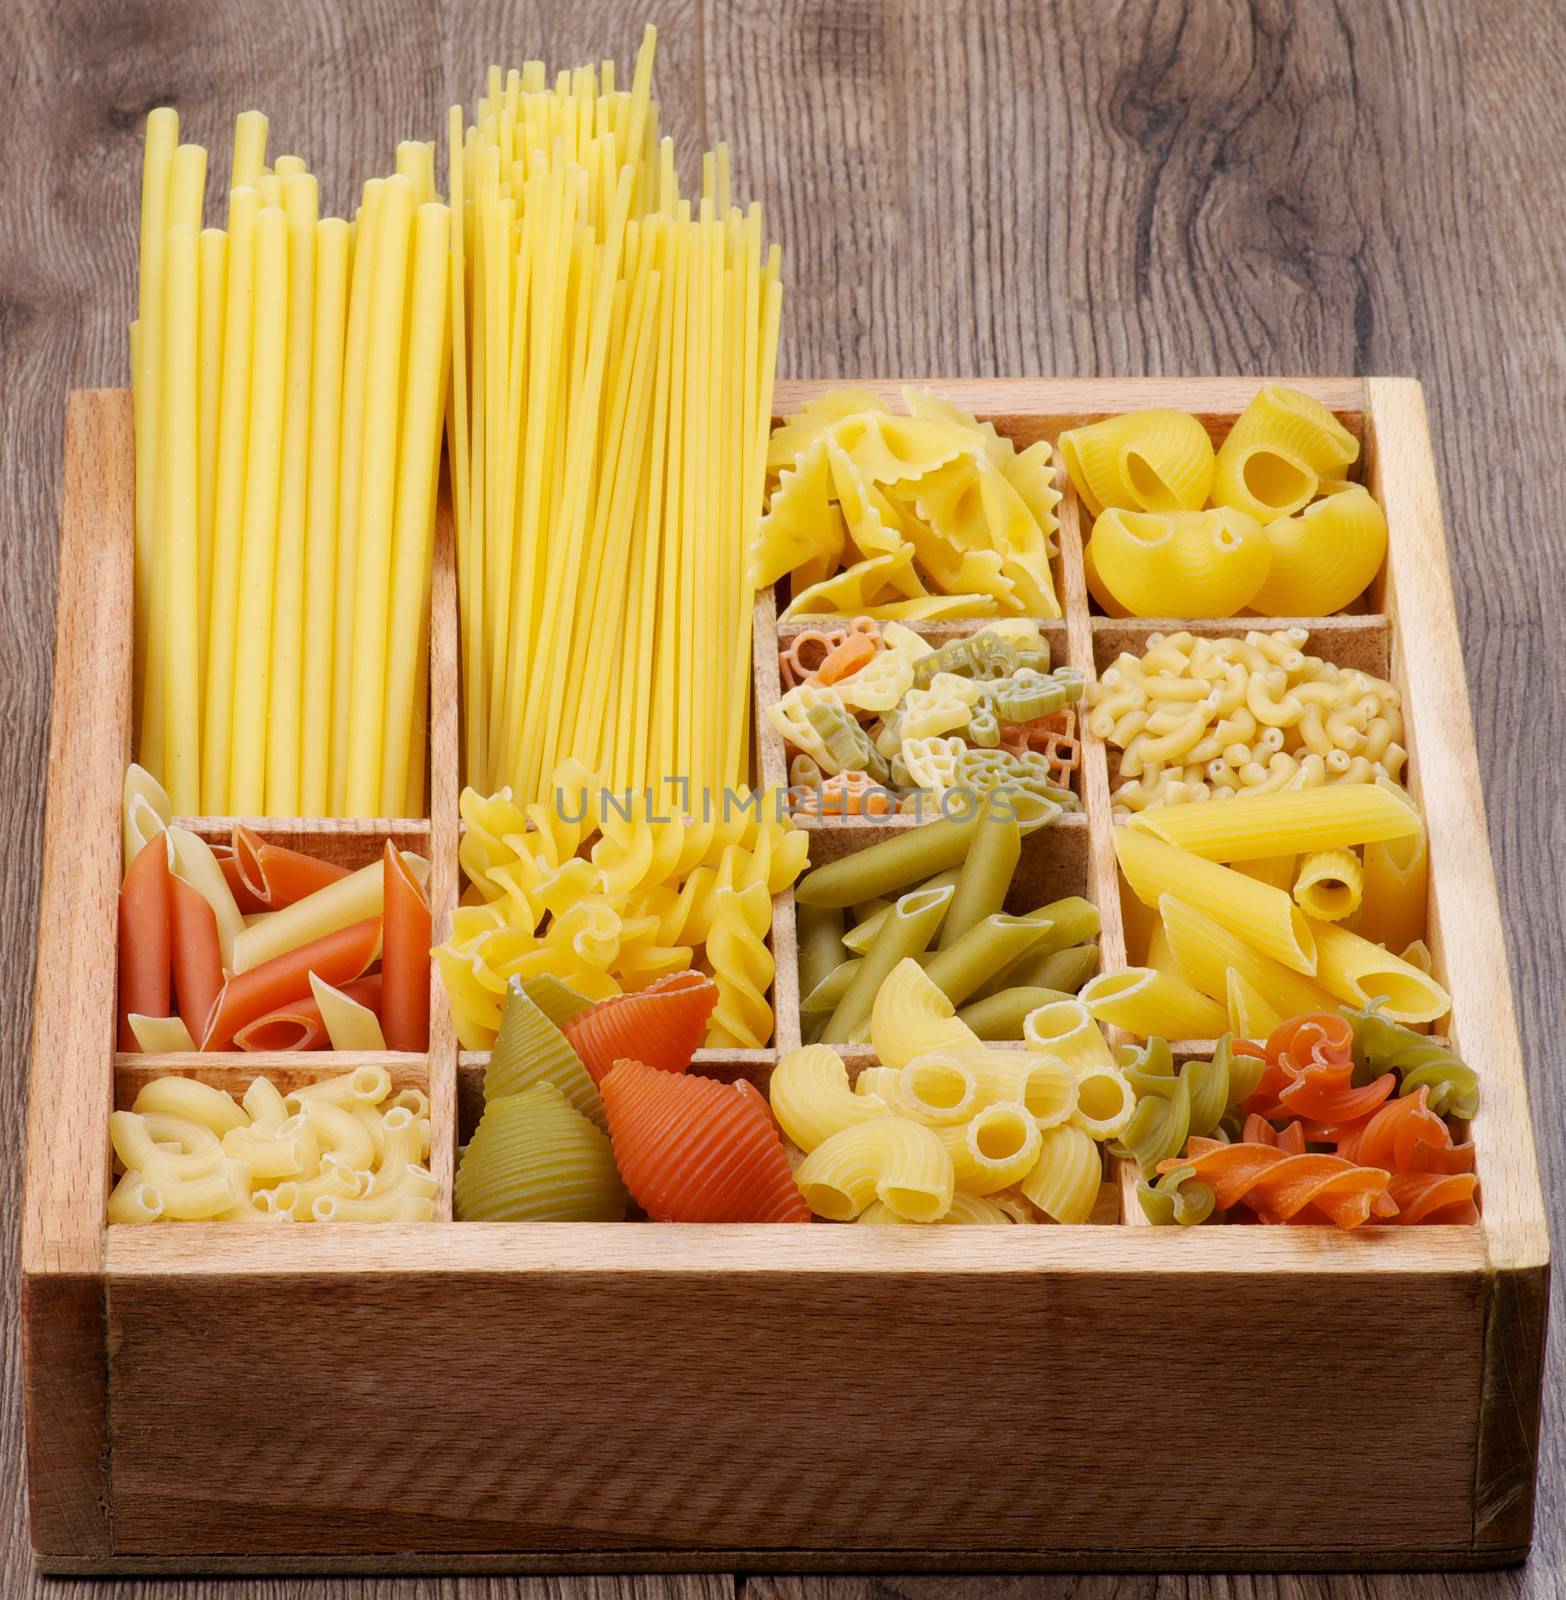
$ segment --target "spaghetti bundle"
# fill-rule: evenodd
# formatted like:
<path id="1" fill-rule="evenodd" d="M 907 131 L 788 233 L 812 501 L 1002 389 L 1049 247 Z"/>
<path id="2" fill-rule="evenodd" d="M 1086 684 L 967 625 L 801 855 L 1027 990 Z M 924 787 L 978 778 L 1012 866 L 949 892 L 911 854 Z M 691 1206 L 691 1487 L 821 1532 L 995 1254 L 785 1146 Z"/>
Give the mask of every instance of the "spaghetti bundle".
<path id="1" fill-rule="evenodd" d="M 282 155 L 266 168 L 267 118 L 247 111 L 236 122 L 227 229 L 203 228 L 207 151 L 179 141 L 178 113 L 163 107 L 149 114 L 143 169 L 139 319 L 131 328 L 137 457 L 135 646 L 138 761 L 163 780 L 179 814 L 416 815 L 423 813 L 425 665 L 435 502 L 449 334 L 447 299 L 449 210 L 433 196 L 433 146 L 409 141 L 398 148 L 395 174 L 367 182 L 355 221 L 319 217 L 316 179 L 298 156 Z"/>
<path id="2" fill-rule="evenodd" d="M 524 804 L 542 796 L 557 761 L 572 756 L 619 789 L 683 779 L 702 792 L 740 781 L 747 773 L 750 608 L 742 554 L 761 509 L 781 290 L 778 247 L 763 256 L 760 205 L 731 206 L 727 147 L 706 154 L 700 196 L 681 197 L 671 138 L 660 138 L 651 84 L 655 31 L 648 27 L 629 90 L 617 89 L 612 62 L 548 78 L 542 61 L 505 73 L 493 66 L 471 126 L 451 110 L 453 332 L 450 441 L 457 529 L 468 782 L 490 790 L 507 784 Z"/>

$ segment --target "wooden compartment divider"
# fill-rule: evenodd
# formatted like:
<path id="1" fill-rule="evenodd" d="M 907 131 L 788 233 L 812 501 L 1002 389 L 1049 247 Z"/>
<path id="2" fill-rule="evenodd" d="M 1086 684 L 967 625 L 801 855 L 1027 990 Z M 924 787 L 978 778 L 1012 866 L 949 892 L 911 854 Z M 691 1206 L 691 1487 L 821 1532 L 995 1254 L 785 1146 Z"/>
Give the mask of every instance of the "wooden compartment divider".
<path id="1" fill-rule="evenodd" d="M 33 1537 L 43 1569 L 56 1572 L 437 1570 L 1484 1567 L 1519 1560 L 1529 1546 L 1549 1254 L 1422 398 L 1408 380 L 1288 379 L 1322 399 L 1366 442 L 1368 482 L 1388 511 L 1393 551 L 1363 613 L 1297 621 L 1327 657 L 1388 672 L 1404 691 L 1413 785 L 1427 816 L 1432 864 L 1431 950 L 1454 998 L 1449 1034 L 1483 1076 L 1485 1100 L 1473 1127 L 1485 1214 L 1476 1227 L 1336 1230 L 1144 1227 L 1122 1171 L 1123 1226 L 943 1229 L 457 1224 L 448 1219 L 455 1150 L 477 1114 L 483 1056 L 461 1053 L 434 974 L 429 1051 L 372 1058 L 431 1095 L 439 1221 L 415 1225 L 105 1227 L 108 1111 L 157 1070 L 243 1084 L 258 1067 L 306 1077 L 343 1068 L 338 1055 L 150 1058 L 113 1052 L 119 784 L 129 749 L 132 448 L 128 395 L 74 394 L 69 415 L 23 1242 L 23 1325 Z M 458 901 L 460 751 L 456 582 L 449 515 L 442 510 L 432 593 L 428 818 L 346 823 L 260 820 L 269 835 L 358 862 L 386 836 L 428 852 L 437 941 Z M 1218 437 L 1256 390 L 1254 378 L 933 381 L 1022 446 L 1106 413 L 1165 404 L 1197 412 Z M 1082 812 L 1031 837 L 1018 894 L 1087 893 L 1101 908 L 1103 967 L 1125 962 L 1106 749 L 1083 728 Z M 1083 517 L 1055 447 L 1061 503 L 1059 656 L 1089 673 L 1169 623 L 1096 617 L 1082 579 Z M 762 1051 L 701 1052 L 698 1071 L 760 1081 L 800 1036 L 793 898 L 775 903 L 775 1039 Z M 778 696 L 776 599 L 762 595 L 753 624 L 758 707 Z M 810 827 L 818 860 L 873 842 L 872 827 L 827 818 Z M 754 768 L 764 786 L 787 781 L 782 747 L 758 716 Z M 1137 1509 L 1168 1496 L 1162 1463 L 1181 1462 L 1177 1514 L 1151 1522 Z M 1012 1463 L 1004 1494 L 974 1470 L 974 1440 Z M 779 415 L 830 384 L 779 383 Z M 266 1395 L 284 1394 L 311 1427 L 284 1429 Z M 1233 634 L 1275 619 L 1191 625 Z M 1338 1465 L 1375 1459 L 1374 1483 Z M 193 819 L 212 836 L 233 819 Z"/>

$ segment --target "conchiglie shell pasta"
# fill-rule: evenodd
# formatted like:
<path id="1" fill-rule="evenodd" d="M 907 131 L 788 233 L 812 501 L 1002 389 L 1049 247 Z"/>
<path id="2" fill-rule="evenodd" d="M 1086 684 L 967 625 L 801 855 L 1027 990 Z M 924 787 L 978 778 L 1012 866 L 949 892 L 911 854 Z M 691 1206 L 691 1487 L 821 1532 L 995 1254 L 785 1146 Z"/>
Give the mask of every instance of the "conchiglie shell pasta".
<path id="1" fill-rule="evenodd" d="M 1263 530 L 1271 551 L 1271 570 L 1249 605 L 1259 613 L 1278 616 L 1321 616 L 1342 609 L 1362 593 L 1381 566 L 1386 554 L 1388 531 L 1383 510 L 1362 486 L 1353 485 L 1307 507 L 1300 515 L 1272 520 Z"/>
<path id="2" fill-rule="evenodd" d="M 1129 413 L 1063 433 L 1059 442 L 1072 482 L 1095 517 L 1107 507 L 1154 512 L 1198 509 L 1205 503 L 1212 485 L 1215 459 L 1213 445 L 1198 419 L 1177 410 L 1158 409 Z"/>
<path id="3" fill-rule="evenodd" d="M 1280 384 L 1264 385 L 1238 419 L 1217 454 L 1211 494 L 1215 504 L 1237 508 L 1264 522 L 1299 511 L 1318 493 L 1320 479 L 1338 479 L 1359 454 L 1358 442 L 1318 401 Z"/>
<path id="4" fill-rule="evenodd" d="M 1131 615 L 1229 617 L 1251 603 L 1266 579 L 1271 558 L 1268 542 L 1255 519 L 1241 512 L 1225 508 L 1157 514 L 1108 509 L 1095 521 L 1090 548 L 1094 577 Z"/>

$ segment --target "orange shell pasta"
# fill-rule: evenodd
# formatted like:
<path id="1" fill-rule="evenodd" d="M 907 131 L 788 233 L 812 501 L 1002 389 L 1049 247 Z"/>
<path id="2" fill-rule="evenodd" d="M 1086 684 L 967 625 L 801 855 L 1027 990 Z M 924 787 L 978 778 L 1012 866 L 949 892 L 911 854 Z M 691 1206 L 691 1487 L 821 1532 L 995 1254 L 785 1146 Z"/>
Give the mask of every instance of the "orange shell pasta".
<path id="1" fill-rule="evenodd" d="M 430 992 L 430 953 L 432 945 L 432 915 L 425 891 L 401 854 L 388 839 L 383 858 L 384 883 L 383 990 L 381 1025 L 388 1049 L 396 1051 L 422 1051 L 428 1047 Z"/>
<path id="2" fill-rule="evenodd" d="M 751 1098 L 727 1083 L 660 1070 L 634 1060 L 621 1060 L 600 1083 L 615 1157 L 632 1197 L 653 1220 L 699 1223 L 808 1223 L 811 1217 L 791 1174 L 781 1139 Z"/>
<path id="3" fill-rule="evenodd" d="M 600 1083 L 617 1062 L 625 1057 L 669 1073 L 684 1073 L 704 1038 L 707 1022 L 717 1002 L 717 988 L 713 980 L 697 972 L 683 971 L 665 976 L 637 993 L 611 997 L 567 1020 L 562 1030 L 596 1083 Z"/>
<path id="4" fill-rule="evenodd" d="M 140 1048 L 127 1019 L 131 1013 L 165 1018 L 170 1015 L 171 965 L 171 901 L 167 843 L 160 834 L 143 846 L 128 869 L 118 896 L 118 1043 L 121 1051 L 139 1052 Z"/>
<path id="5" fill-rule="evenodd" d="M 338 930 L 262 963 L 242 974 L 227 977 L 198 1044 L 203 1052 L 230 1048 L 238 1029 L 278 1008 L 301 1000 L 309 993 L 311 972 L 337 988 L 360 976 L 373 960 L 381 929 L 381 918 L 372 917 Z"/>

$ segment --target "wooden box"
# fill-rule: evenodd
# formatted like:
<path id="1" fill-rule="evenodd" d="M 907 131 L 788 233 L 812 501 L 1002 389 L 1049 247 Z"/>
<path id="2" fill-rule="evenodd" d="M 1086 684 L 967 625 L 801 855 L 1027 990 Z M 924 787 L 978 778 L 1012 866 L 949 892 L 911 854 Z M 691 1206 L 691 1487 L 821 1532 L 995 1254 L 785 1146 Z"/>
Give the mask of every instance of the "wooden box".
<path id="1" fill-rule="evenodd" d="M 1118 1226 L 930 1230 L 493 1224 L 105 1227 L 108 1111 L 151 1071 L 197 1063 L 113 1055 L 119 785 L 129 749 L 132 445 L 128 395 L 77 393 L 69 415 L 23 1242 L 23 1321 L 33 1542 L 45 1571 L 1484 1567 L 1520 1560 L 1530 1544 L 1548 1273 L 1547 1242 L 1424 406 L 1412 381 L 1299 380 L 1365 438 L 1368 479 L 1392 526 L 1390 559 L 1361 614 L 1305 621 L 1324 653 L 1387 669 L 1405 692 L 1413 786 L 1428 819 L 1433 878 L 1431 948 L 1454 998 L 1449 1033 L 1484 1078 L 1484 1106 L 1473 1127 L 1485 1214 L 1479 1226 L 1409 1229 L 1150 1228 L 1129 1208 Z M 448 536 L 440 540 L 432 626 L 429 819 L 283 824 L 282 831 L 353 858 L 391 828 L 431 852 L 437 927 L 455 903 L 458 777 L 454 582 Z M 1256 389 L 1255 379 L 948 382 L 938 385 L 1023 445 L 1104 413 L 1161 404 L 1197 411 L 1220 434 Z M 1105 966 L 1124 960 L 1104 749 L 1086 740 L 1083 812 L 1038 845 L 1041 879 L 1089 893 L 1102 907 Z M 460 1102 L 473 1103 L 481 1058 L 461 1058 L 438 991 L 429 1052 L 389 1063 L 432 1095 L 441 1217 L 447 1219 Z M 1160 625 L 1092 616 L 1081 573 L 1082 515 L 1068 488 L 1061 512 L 1062 655 L 1086 669 Z M 792 903 L 780 898 L 775 925 L 777 1047 L 799 1039 Z M 332 1061 L 301 1056 L 198 1066 L 211 1081 L 242 1084 L 258 1067 L 319 1075 Z M 771 596 L 757 615 L 757 698 L 779 692 Z M 702 1057 L 702 1070 L 766 1080 L 776 1049 Z M 821 857 L 865 843 L 862 827 L 818 823 Z M 781 777 L 781 748 L 761 734 L 761 776 Z M 780 414 L 826 385 L 780 384 Z"/>

